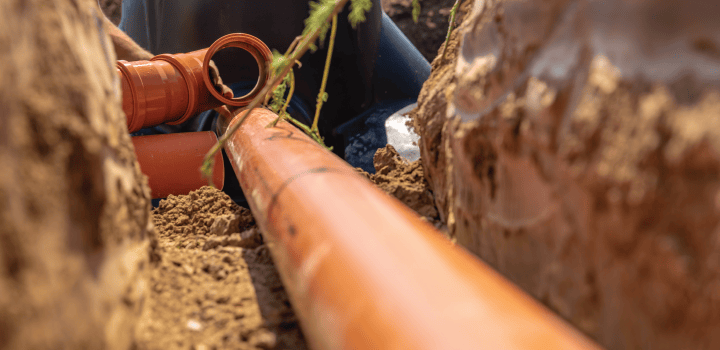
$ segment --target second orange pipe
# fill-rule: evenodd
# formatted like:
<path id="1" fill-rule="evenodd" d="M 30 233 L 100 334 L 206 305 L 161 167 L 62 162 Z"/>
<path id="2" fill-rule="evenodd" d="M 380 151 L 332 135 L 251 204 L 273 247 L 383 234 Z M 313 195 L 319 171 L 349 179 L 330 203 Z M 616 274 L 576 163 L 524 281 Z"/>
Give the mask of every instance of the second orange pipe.
<path id="1" fill-rule="evenodd" d="M 152 198 L 164 198 L 170 195 L 182 195 L 209 184 L 209 180 L 202 176 L 199 170 L 203 163 L 205 156 L 217 142 L 216 134 L 210 131 L 166 134 L 142 136 L 136 136 L 131 138 L 134 145 L 136 156 L 142 172 L 148 177 Z M 218 189 L 222 189 L 224 184 L 224 168 L 223 157 L 221 153 L 217 153 L 214 158 L 213 176 L 212 182 Z"/>

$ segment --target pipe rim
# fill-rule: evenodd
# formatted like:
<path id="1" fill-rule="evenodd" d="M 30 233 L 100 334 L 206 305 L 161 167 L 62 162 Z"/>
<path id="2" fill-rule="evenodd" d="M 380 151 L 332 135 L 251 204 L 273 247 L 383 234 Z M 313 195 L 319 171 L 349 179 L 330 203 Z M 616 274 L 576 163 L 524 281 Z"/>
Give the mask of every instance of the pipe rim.
<path id="1" fill-rule="evenodd" d="M 132 63 L 124 60 L 118 60 L 116 63 L 116 68 L 119 69 L 124 76 L 128 80 L 130 91 L 130 95 L 133 96 L 133 109 L 132 116 L 126 116 L 126 118 L 130 117 L 131 123 L 128 127 L 129 130 L 140 130 L 144 122 L 145 116 L 145 103 L 144 96 L 138 96 L 137 91 L 136 84 L 143 84 L 136 70 Z M 130 73 L 131 68 L 135 73 Z"/>
<path id="2" fill-rule="evenodd" d="M 203 79 L 207 88 L 213 96 L 226 105 L 237 107 L 247 106 L 267 84 L 271 76 L 268 70 L 272 57 L 271 51 L 264 42 L 254 36 L 244 33 L 232 33 L 224 36 L 213 43 L 207 50 L 203 63 Z M 259 74 L 257 82 L 253 89 L 246 95 L 229 99 L 220 94 L 215 88 L 210 80 L 209 69 L 209 62 L 215 53 L 229 47 L 233 47 L 243 49 L 252 55 L 258 64 Z"/>

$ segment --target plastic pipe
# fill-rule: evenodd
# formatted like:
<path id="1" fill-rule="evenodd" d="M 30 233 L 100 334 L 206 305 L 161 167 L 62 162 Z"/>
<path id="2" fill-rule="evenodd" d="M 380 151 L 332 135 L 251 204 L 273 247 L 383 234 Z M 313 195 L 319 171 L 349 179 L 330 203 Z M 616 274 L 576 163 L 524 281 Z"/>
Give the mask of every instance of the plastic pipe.
<path id="1" fill-rule="evenodd" d="M 373 185 L 342 160 L 319 146 L 302 132 L 283 121 L 274 128 L 264 128 L 277 115 L 264 109 L 255 109 L 229 141 L 226 150 L 257 221 L 261 228 L 307 338 L 314 349 L 598 349 L 596 345 L 478 259 L 449 241 L 411 210 Z"/>
<path id="2" fill-rule="evenodd" d="M 152 198 L 164 198 L 171 194 L 175 195 L 186 194 L 208 184 L 207 179 L 203 178 L 199 170 L 203 162 L 204 157 L 217 142 L 217 137 L 215 133 L 210 131 L 198 132 L 166 134 L 131 137 L 141 170 L 148 178 Z M 212 181 L 217 188 L 222 189 L 224 185 L 224 168 L 222 154 L 218 153 L 215 157 L 215 162 Z"/>
<path id="3" fill-rule="evenodd" d="M 140 61 L 130 62 L 119 60 L 116 66 L 121 82 L 123 100 L 122 105 L 126 115 L 129 132 L 134 132 L 143 128 L 166 123 L 172 125 L 180 124 L 199 112 L 218 107 L 224 104 L 238 107 L 247 105 L 257 95 L 267 82 L 270 76 L 268 68 L 272 58 L 269 48 L 260 40 L 252 35 L 235 33 L 224 36 L 208 48 L 187 53 L 175 54 L 162 54 L 154 57 L 149 61 Z M 209 62 L 215 53 L 227 47 L 236 47 L 248 51 L 256 60 L 260 73 L 255 88 L 247 95 L 231 99 L 224 97 L 217 92 L 209 76 Z"/>

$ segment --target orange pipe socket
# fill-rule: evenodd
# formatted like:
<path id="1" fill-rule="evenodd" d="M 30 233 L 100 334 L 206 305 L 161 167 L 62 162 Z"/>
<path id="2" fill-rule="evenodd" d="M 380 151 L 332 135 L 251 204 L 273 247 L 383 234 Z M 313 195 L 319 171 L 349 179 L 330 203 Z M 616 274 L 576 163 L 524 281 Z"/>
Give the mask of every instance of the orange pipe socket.
<path id="1" fill-rule="evenodd" d="M 264 109 L 255 109 L 226 145 L 235 172 L 263 234 L 300 320 L 305 334 L 314 349 L 598 349 L 596 345 L 478 259 L 450 242 L 414 212 L 373 185 L 342 160 L 319 146 L 302 132 L 283 121 L 274 128 L 265 128 L 277 115 Z"/>
<path id="2" fill-rule="evenodd" d="M 153 198 L 164 198 L 171 194 L 175 195 L 186 194 L 208 184 L 207 179 L 203 178 L 199 170 L 203 162 L 204 157 L 217 142 L 217 135 L 212 131 L 166 134 L 132 137 L 136 154 L 141 170 L 148 178 L 149 184 Z M 218 152 L 215 156 L 215 164 L 213 174 L 213 183 L 217 188 L 222 189 L 224 184 L 224 168 L 222 154 Z"/>
<path id="3" fill-rule="evenodd" d="M 162 54 L 154 57 L 149 61 L 140 61 L 130 62 L 119 60 L 116 65 L 121 81 L 123 99 L 122 103 L 127 119 L 127 125 L 130 132 L 134 132 L 143 128 L 166 123 L 172 125 L 180 124 L 199 112 L 218 107 L 224 104 L 238 107 L 247 105 L 261 90 L 270 78 L 269 67 L 272 56 L 270 50 L 260 39 L 248 34 L 228 34 L 219 39 L 208 48 L 187 53 L 177 54 Z M 209 74 L 209 62 L 215 53 L 227 47 L 236 47 L 248 51 L 256 60 L 260 73 L 255 88 L 245 96 L 229 99 L 221 95 L 214 87 Z"/>

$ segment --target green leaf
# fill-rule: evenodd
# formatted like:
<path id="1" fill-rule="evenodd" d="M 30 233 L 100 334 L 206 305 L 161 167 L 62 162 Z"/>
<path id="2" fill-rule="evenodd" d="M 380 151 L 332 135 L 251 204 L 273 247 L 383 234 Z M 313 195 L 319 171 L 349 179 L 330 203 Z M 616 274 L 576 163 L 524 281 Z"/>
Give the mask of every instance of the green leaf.
<path id="1" fill-rule="evenodd" d="M 284 77 L 282 82 L 273 90 L 272 95 L 272 99 L 268 107 L 274 112 L 277 113 L 281 110 L 285 103 L 285 96 L 287 88 L 291 78 L 289 74 Z"/>
<path id="2" fill-rule="evenodd" d="M 417 23 L 418 21 L 421 10 L 419 0 L 413 0 L 412 5 L 412 17 L 414 22 Z"/>
<path id="3" fill-rule="evenodd" d="M 357 24 L 366 20 L 365 13 L 369 11 L 372 7 L 372 0 L 351 0 L 350 8 L 351 8 L 350 15 L 349 13 L 348 18 L 352 27 L 355 28 Z"/>
<path id="4" fill-rule="evenodd" d="M 302 35 L 307 37 L 320 28 L 319 38 L 318 36 L 319 42 L 324 42 L 325 38 L 330 27 L 329 19 L 332 15 L 336 1 L 334 0 L 321 0 L 318 2 L 310 1 L 310 15 L 305 21 L 305 28 Z M 309 47 L 312 52 L 317 51 L 317 46 L 313 44 Z"/>
<path id="5" fill-rule="evenodd" d="M 270 70 L 275 74 L 280 74 L 285 68 L 289 62 L 287 57 L 286 57 L 277 50 L 273 48 L 272 56 L 273 54 L 272 60 L 270 66 Z"/>

